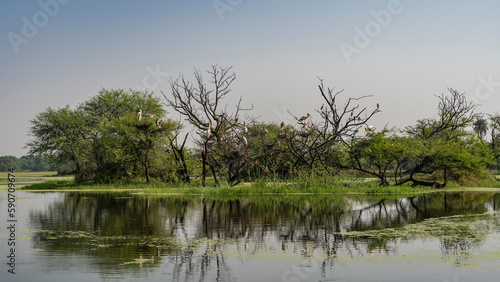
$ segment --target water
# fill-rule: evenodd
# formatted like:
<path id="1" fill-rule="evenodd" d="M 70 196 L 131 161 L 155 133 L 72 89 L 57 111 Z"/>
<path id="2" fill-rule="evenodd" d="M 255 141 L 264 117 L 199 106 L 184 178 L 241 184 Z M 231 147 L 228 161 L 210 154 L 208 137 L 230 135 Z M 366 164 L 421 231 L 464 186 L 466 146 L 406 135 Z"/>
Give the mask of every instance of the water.
<path id="1" fill-rule="evenodd" d="M 489 192 L 440 193 L 410 198 L 380 198 L 364 196 L 290 196 L 274 197 L 268 196 L 221 199 L 190 197 L 149 196 L 138 194 L 74 193 L 34 193 L 16 192 L 16 274 L 8 274 L 9 230 L 2 228 L 0 235 L 1 266 L 0 281 L 176 281 L 497 281 L 500 267 L 500 194 Z M 4 197 L 0 203 L 0 223 L 7 225 L 7 201 Z"/>

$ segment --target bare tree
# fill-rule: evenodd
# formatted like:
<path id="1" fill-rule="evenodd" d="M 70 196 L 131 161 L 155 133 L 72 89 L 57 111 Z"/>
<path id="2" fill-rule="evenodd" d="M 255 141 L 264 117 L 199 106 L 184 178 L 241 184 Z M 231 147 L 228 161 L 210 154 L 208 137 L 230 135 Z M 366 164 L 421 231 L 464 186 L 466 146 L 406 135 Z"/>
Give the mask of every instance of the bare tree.
<path id="1" fill-rule="evenodd" d="M 366 107 L 361 107 L 358 103 L 358 101 L 371 97 L 371 95 L 367 95 L 355 98 L 350 96 L 342 105 L 338 100 L 338 96 L 343 93 L 344 89 L 336 92 L 334 88 L 325 88 L 323 82 L 320 78 L 319 90 L 326 104 L 318 111 L 321 115 L 323 122 L 322 130 L 324 135 L 329 135 L 329 139 L 333 141 L 340 141 L 344 142 L 353 140 L 361 127 L 368 126 L 367 123 L 375 114 L 380 112 L 380 105 L 377 103 L 374 110 L 370 112 Z"/>
<path id="2" fill-rule="evenodd" d="M 470 125 L 474 118 L 474 110 L 477 106 L 472 102 L 468 102 L 464 94 L 457 91 L 451 88 L 447 88 L 451 95 L 446 95 L 442 94 L 438 97 L 440 101 L 438 105 L 438 119 L 427 119 L 419 120 L 415 126 L 410 126 L 405 129 L 412 136 L 425 139 L 428 139 L 435 135 L 444 131 L 457 131 L 458 129 L 462 129 Z"/>
<path id="3" fill-rule="evenodd" d="M 169 97 L 162 92 L 169 106 L 182 115 L 197 131 L 198 139 L 196 142 L 201 149 L 202 167 L 202 185 L 206 186 L 206 171 L 208 166 L 212 173 L 216 185 L 219 184 L 216 171 L 222 164 L 215 157 L 215 153 L 216 148 L 225 147 L 230 143 L 235 144 L 244 136 L 240 136 L 242 126 L 241 122 L 238 118 L 241 111 L 247 111 L 253 108 L 241 108 L 242 97 L 238 100 L 234 114 L 227 111 L 228 105 L 223 103 L 224 98 L 231 92 L 230 86 L 236 78 L 235 72 L 231 72 L 232 67 L 223 68 L 213 64 L 208 72 L 211 79 L 210 81 L 211 89 L 207 86 L 202 74 L 198 69 L 194 71 L 195 82 L 193 83 L 187 80 L 181 75 L 176 79 L 170 81 L 172 94 Z M 227 154 L 232 154 L 232 151 L 226 151 Z"/>
<path id="4" fill-rule="evenodd" d="M 324 86 L 322 78 L 320 82 L 318 86 L 320 93 L 325 103 L 316 112 L 320 114 L 321 120 L 318 122 L 313 121 L 309 114 L 300 118 L 290 113 L 297 123 L 297 126 L 293 126 L 293 131 L 285 135 L 289 152 L 294 158 L 294 166 L 301 165 L 306 165 L 312 173 L 318 163 L 325 169 L 334 169 L 343 168 L 339 161 L 335 161 L 335 152 L 339 151 L 340 147 L 349 145 L 363 126 L 368 126 L 367 123 L 376 113 L 380 112 L 379 105 L 376 105 L 374 110 L 369 112 L 367 108 L 359 106 L 358 101 L 372 96 L 350 97 L 342 104 L 339 100 L 340 95 L 344 90 L 337 91 L 333 88 L 328 88 Z"/>

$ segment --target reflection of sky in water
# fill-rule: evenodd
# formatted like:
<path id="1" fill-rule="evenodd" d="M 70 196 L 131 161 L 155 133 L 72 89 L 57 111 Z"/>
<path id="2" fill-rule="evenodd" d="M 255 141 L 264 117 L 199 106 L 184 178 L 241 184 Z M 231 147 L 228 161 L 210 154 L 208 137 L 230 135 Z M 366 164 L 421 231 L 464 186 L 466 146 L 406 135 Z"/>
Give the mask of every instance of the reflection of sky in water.
<path id="1" fill-rule="evenodd" d="M 327 199 L 308 200 L 304 199 L 276 201 L 268 205 L 253 205 L 254 198 L 233 203 L 207 200 L 204 212 L 202 199 L 177 201 L 167 198 L 153 198 L 145 202 L 145 197 L 114 197 L 101 201 L 94 195 L 75 196 L 61 193 L 27 193 L 17 192 L 18 200 L 17 220 L 16 275 L 9 275 L 6 266 L 0 274 L 1 281 L 80 281 L 125 279 L 129 281 L 155 280 L 160 281 L 406 281 L 496 281 L 500 262 L 499 213 L 480 214 L 498 209 L 499 196 L 492 194 L 482 197 L 458 207 L 458 202 L 465 202 L 459 195 L 447 195 L 447 207 L 442 201 L 445 197 L 424 198 L 404 199 L 380 201 L 376 199 L 346 198 L 339 202 L 344 209 L 329 213 L 329 209 L 339 209 Z M 379 239 L 375 238 L 352 238 L 335 232 L 357 231 L 388 228 L 403 224 L 420 224 L 434 217 L 456 217 L 460 210 L 476 215 L 463 218 L 471 227 L 468 240 L 448 240 L 432 237 Z M 90 244 L 94 238 L 61 242 L 41 236 L 39 230 L 53 230 L 55 235 L 61 229 L 82 231 L 89 236 L 99 233 L 115 238 L 110 232 L 135 234 L 133 238 L 116 239 Z M 0 234 L 0 248 L 2 255 L 7 253 L 7 232 L 4 228 Z M 157 237 L 173 239 L 161 245 L 139 243 Z M 6 210 L 6 201 L 1 200 L 0 210 Z M 3 211 L 0 215 L 2 222 L 7 222 Z M 314 214 L 320 208 L 321 214 Z"/>

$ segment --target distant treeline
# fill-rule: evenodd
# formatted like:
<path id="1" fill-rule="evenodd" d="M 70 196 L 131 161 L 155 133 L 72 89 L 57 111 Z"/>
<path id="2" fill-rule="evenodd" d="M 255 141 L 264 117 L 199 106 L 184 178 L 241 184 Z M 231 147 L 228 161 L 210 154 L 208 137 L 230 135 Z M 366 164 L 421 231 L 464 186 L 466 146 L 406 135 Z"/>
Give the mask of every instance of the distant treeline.
<path id="1" fill-rule="evenodd" d="M 38 171 L 49 171 L 56 170 L 50 163 L 47 157 L 41 156 L 23 156 L 20 158 L 8 155 L 10 156 L 0 156 L 0 171 L 6 171 L 11 168 L 14 168 L 15 170 Z"/>

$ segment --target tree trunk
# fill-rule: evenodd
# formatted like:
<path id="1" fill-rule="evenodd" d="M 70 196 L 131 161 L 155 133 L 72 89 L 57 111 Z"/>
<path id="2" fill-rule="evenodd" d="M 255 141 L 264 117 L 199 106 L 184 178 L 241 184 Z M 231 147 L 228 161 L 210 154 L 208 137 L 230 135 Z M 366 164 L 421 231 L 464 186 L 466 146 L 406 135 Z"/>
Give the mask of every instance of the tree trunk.
<path id="1" fill-rule="evenodd" d="M 206 187 L 206 153 L 204 152 L 202 152 L 202 187 Z"/>

